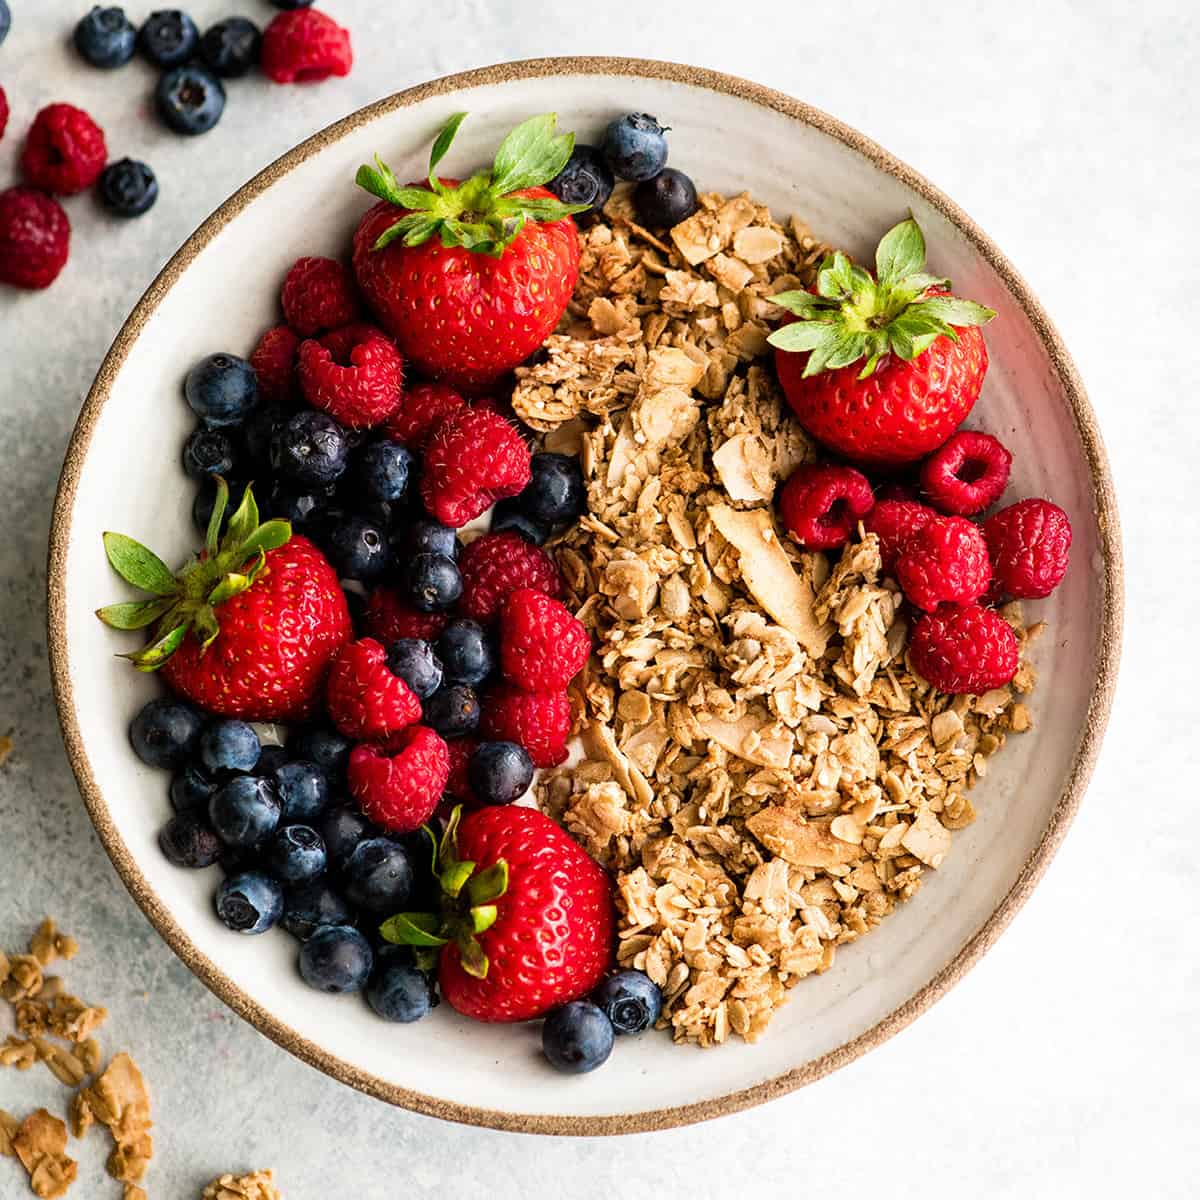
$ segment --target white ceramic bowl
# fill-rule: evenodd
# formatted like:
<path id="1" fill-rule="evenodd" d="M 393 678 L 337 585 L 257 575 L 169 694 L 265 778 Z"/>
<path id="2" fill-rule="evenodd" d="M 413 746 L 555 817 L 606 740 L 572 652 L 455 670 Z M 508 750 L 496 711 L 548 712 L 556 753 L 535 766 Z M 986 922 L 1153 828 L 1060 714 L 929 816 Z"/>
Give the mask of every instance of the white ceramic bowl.
<path id="1" fill-rule="evenodd" d="M 994 941 L 1040 876 L 1078 806 L 1102 733 L 1116 674 L 1122 597 L 1116 510 L 1100 438 L 1075 369 L 1040 306 L 994 245 L 944 195 L 861 135 L 785 95 L 699 69 L 629 60 L 571 59 L 504 65 L 441 80 L 381 101 L 308 140 L 247 184 L 199 228 L 151 286 L 118 337 L 83 408 L 64 466 L 50 546 L 49 639 L 56 692 L 68 753 L 99 834 L 127 886 L 174 951 L 232 1008 L 286 1048 L 337 1078 L 395 1103 L 443 1117 L 519 1130 L 592 1134 L 664 1127 L 746 1107 L 811 1081 L 895 1033 L 942 994 Z M 882 231 L 911 209 L 927 234 L 933 269 L 999 314 L 986 331 L 992 363 L 974 419 L 1006 440 L 1014 452 L 1012 495 L 1050 495 L 1068 510 L 1074 526 L 1073 568 L 1055 597 L 1037 607 L 1052 629 L 1037 650 L 1036 732 L 1012 740 L 973 797 L 980 814 L 918 896 L 863 942 L 840 952 L 834 971 L 801 982 L 761 1043 L 699 1052 L 654 1034 L 619 1048 L 603 1071 L 565 1080 L 540 1061 L 536 1029 L 472 1024 L 444 1006 L 417 1027 L 383 1026 L 358 999 L 317 995 L 297 979 L 294 941 L 282 933 L 251 939 L 228 934 L 212 914 L 213 873 L 180 871 L 162 858 L 154 839 L 167 811 L 164 775 L 139 764 L 126 743 L 127 720 L 159 686 L 114 657 L 131 639 L 102 628 L 92 611 L 122 591 L 101 553 L 101 531 L 118 529 L 181 561 L 193 545 L 189 487 L 178 466 L 178 449 L 192 421 L 180 397 L 181 374 L 199 355 L 224 348 L 247 354 L 260 331 L 277 320 L 278 282 L 300 254 L 342 254 L 368 198 L 352 186 L 356 167 L 379 151 L 402 179 L 422 176 L 431 136 L 453 110 L 471 112 L 446 167 L 459 173 L 485 159 L 504 131 L 529 114 L 555 109 L 563 126 L 592 141 L 621 104 L 670 118 L 673 160 L 708 190 L 751 192 L 780 214 L 800 211 L 822 237 L 866 257 Z M 140 453 L 126 452 L 135 431 Z"/>

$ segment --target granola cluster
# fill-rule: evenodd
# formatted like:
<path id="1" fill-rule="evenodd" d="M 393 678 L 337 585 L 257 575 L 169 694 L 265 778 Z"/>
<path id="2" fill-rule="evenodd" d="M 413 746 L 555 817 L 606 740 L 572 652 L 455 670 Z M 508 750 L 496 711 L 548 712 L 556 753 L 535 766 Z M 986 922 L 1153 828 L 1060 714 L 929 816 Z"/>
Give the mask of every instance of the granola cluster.
<path id="1" fill-rule="evenodd" d="M 578 615 L 593 635 L 596 652 L 572 691 L 584 758 L 542 778 L 538 801 L 617 878 L 621 964 L 645 970 L 665 991 L 664 1021 L 677 1040 L 712 1045 L 734 1033 L 755 1041 L 796 981 L 831 967 L 838 946 L 858 939 L 918 890 L 923 871 L 942 864 L 955 831 L 975 817 L 967 793 L 1008 736 L 1032 725 L 1021 695 L 1032 689 L 1035 673 L 1023 654 L 1041 627 L 1026 628 L 1017 604 L 1003 611 L 1022 643 L 1023 663 L 1012 686 L 978 697 L 937 694 L 906 665 L 907 627 L 898 586 L 883 574 L 875 535 L 854 539 L 834 562 L 781 538 L 771 505 L 778 484 L 817 451 L 785 409 L 767 362 L 767 335 L 780 316 L 770 296 L 810 284 L 827 249 L 795 218 L 785 226 L 749 197 L 702 196 L 700 210 L 662 241 L 633 222 L 627 194 L 618 193 L 582 238 L 582 277 L 562 329 L 549 339 L 543 361 L 519 370 L 513 408 L 554 450 L 580 453 L 588 488 L 589 513 L 554 547 Z"/>

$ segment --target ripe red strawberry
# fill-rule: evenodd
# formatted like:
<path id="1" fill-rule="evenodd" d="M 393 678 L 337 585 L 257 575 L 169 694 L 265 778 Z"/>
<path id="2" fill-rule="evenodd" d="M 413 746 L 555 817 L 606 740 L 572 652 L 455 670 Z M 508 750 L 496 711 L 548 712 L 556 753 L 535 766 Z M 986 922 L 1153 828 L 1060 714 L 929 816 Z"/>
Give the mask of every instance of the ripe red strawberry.
<path id="1" fill-rule="evenodd" d="M 980 391 L 989 360 L 980 326 L 995 315 L 990 309 L 948 294 L 949 281 L 924 274 L 925 242 L 917 223 L 910 218 L 887 232 L 876 251 L 876 279 L 839 252 L 826 260 L 818 275 L 817 294 L 797 290 L 773 296 L 773 301 L 799 318 L 770 334 L 777 372 L 789 404 L 807 431 L 830 449 L 859 464 L 888 465 L 915 461 L 944 443 L 970 411 Z"/>
<path id="2" fill-rule="evenodd" d="M 364 216 L 355 235 L 353 263 L 359 286 L 385 330 L 394 336 L 404 357 L 426 376 L 476 391 L 525 360 L 556 326 L 573 292 L 579 269 L 579 240 L 571 214 L 586 206 L 564 204 L 542 186 L 557 175 L 572 154 L 573 136 L 556 134 L 553 113 L 531 118 L 512 131 L 499 146 L 492 167 L 462 182 L 434 174 L 466 113 L 453 116 L 439 135 L 431 152 L 428 181 L 402 188 L 384 163 L 359 168 L 357 183 L 382 201 Z"/>
<path id="3" fill-rule="evenodd" d="M 404 681 L 390 670 L 384 645 L 370 638 L 345 644 L 333 660 L 326 687 L 326 702 L 330 717 L 343 735 L 356 740 L 379 740 L 421 720 L 421 702 Z"/>
<path id="4" fill-rule="evenodd" d="M 455 414 L 464 407 L 465 401 L 457 391 L 445 384 L 433 383 L 421 383 L 405 389 L 399 406 L 385 424 L 385 431 L 389 437 L 413 449 L 422 449 L 443 420 Z"/>
<path id="5" fill-rule="evenodd" d="M 103 535 L 108 561 L 124 579 L 152 595 L 151 599 L 110 605 L 96 613 L 110 627 L 128 630 L 153 627 L 148 646 L 127 656 L 140 671 L 161 670 L 168 685 L 209 713 L 248 720 L 281 721 L 305 719 L 314 713 L 331 661 L 352 634 L 346 602 L 335 571 L 315 546 L 303 537 L 293 536 L 287 521 L 273 520 L 261 525 L 250 487 L 219 541 L 218 533 L 228 500 L 228 489 L 221 480 L 205 549 L 175 575 L 150 551 L 122 534 Z"/>
<path id="6" fill-rule="evenodd" d="M 368 818 L 392 832 L 413 832 L 432 816 L 446 786 L 450 768 L 447 744 L 434 730 L 422 725 L 414 725 L 396 734 L 384 745 L 365 744 L 356 747 L 351 753 L 347 769 L 348 788 Z"/>
<path id="7" fill-rule="evenodd" d="M 536 810 L 515 806 L 484 808 L 448 822 L 437 857 L 444 898 L 440 921 L 421 914 L 401 914 L 384 923 L 383 935 L 391 941 L 419 946 L 424 956 L 437 946 L 438 978 L 442 995 L 460 1013 L 485 1022 L 512 1022 L 532 1019 L 588 993 L 601 979 L 612 961 L 614 920 L 610 881 L 604 871 L 552 820 Z"/>
<path id="8" fill-rule="evenodd" d="M 554 598 L 563 595 L 563 582 L 557 566 L 546 551 L 531 544 L 514 531 L 483 534 L 462 550 L 459 565 L 463 583 L 463 592 L 458 605 L 461 614 L 481 622 L 488 622 L 499 613 L 504 601 L 513 591 L 523 587 L 535 588 Z"/>
<path id="9" fill-rule="evenodd" d="M 557 691 L 564 688 L 585 665 L 591 650 L 591 639 L 586 629 L 562 603 L 533 588 L 520 588 L 508 597 L 501 612 L 500 633 L 500 652 L 502 672 L 508 680 L 524 690 L 535 692 Z"/>
<path id="10" fill-rule="evenodd" d="M 459 528 L 480 515 L 497 500 L 516 495 L 524 489 L 531 479 L 531 453 L 513 425 L 503 417 L 491 411 L 464 408 L 439 423 L 426 448 L 420 486 L 425 508 L 444 525 Z"/>

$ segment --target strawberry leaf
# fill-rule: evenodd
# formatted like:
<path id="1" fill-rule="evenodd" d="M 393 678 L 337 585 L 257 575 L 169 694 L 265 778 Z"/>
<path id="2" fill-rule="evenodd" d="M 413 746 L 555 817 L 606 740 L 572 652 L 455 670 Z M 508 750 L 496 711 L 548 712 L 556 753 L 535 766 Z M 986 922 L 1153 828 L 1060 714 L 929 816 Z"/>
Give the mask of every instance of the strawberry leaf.
<path id="1" fill-rule="evenodd" d="M 467 884 L 467 895 L 471 906 L 481 906 L 488 905 L 505 894 L 509 885 L 509 869 L 506 859 L 498 859 L 492 866 L 472 877 Z"/>
<path id="2" fill-rule="evenodd" d="M 517 126 L 506 136 L 497 150 L 492 169 L 491 193 L 496 196 L 544 184 L 557 176 L 566 164 L 574 148 L 574 134 L 556 134 L 557 117 L 552 112 L 531 117 Z"/>
<path id="3" fill-rule="evenodd" d="M 476 863 L 468 861 L 454 861 L 441 872 L 440 883 L 442 891 L 448 896 L 453 898 L 458 896 L 474 871 Z"/>
<path id="4" fill-rule="evenodd" d="M 496 905 L 487 905 L 473 906 L 470 910 L 471 928 L 473 933 L 478 934 L 484 932 L 494 924 L 498 917 L 498 910 Z"/>
<path id="5" fill-rule="evenodd" d="M 214 505 L 206 531 L 205 548 L 210 558 L 215 558 L 218 552 L 221 526 L 227 509 L 229 498 L 229 491 L 227 483 L 221 475 L 215 476 L 217 490 Z"/>
<path id="6" fill-rule="evenodd" d="M 464 971 L 475 978 L 482 979 L 487 977 L 489 966 L 488 957 L 474 937 L 463 936 L 458 939 L 461 966 Z"/>
<path id="7" fill-rule="evenodd" d="M 429 161 L 429 179 L 431 186 L 436 192 L 440 187 L 440 182 L 436 175 L 436 168 L 448 151 L 462 123 L 468 114 L 464 111 L 453 114 L 440 131 L 432 146 Z"/>
<path id="8" fill-rule="evenodd" d="M 155 595 L 172 596 L 179 590 L 173 573 L 154 553 L 133 539 L 119 533 L 107 532 L 103 534 L 103 543 L 107 559 L 115 571 L 125 580 L 134 586 Z"/>
<path id="9" fill-rule="evenodd" d="M 129 659 L 138 670 L 144 672 L 151 672 L 160 668 L 182 643 L 189 627 L 187 623 L 175 627 L 158 640 L 136 652 L 121 656 Z"/>
<path id="10" fill-rule="evenodd" d="M 238 552 L 244 560 L 257 553 L 276 549 L 288 542 L 292 535 L 292 528 L 289 521 L 282 519 L 274 519 L 266 522 L 253 531 L 240 546 Z"/>
<path id="11" fill-rule="evenodd" d="M 440 923 L 436 914 L 415 912 L 398 914 L 385 921 L 380 927 L 380 932 L 384 939 L 393 944 L 427 947 L 441 947 L 449 940 L 436 933 Z"/>
<path id="12" fill-rule="evenodd" d="M 147 627 L 169 610 L 174 602 L 173 597 L 164 597 L 156 600 L 117 603 L 106 606 L 96 611 L 96 615 L 107 625 L 117 630 L 135 630 Z"/>
<path id="13" fill-rule="evenodd" d="M 876 271 L 878 280 L 884 284 L 892 284 L 921 269 L 925 262 L 926 250 L 923 235 L 915 220 L 910 217 L 891 228 L 879 242 L 876 252 Z"/>

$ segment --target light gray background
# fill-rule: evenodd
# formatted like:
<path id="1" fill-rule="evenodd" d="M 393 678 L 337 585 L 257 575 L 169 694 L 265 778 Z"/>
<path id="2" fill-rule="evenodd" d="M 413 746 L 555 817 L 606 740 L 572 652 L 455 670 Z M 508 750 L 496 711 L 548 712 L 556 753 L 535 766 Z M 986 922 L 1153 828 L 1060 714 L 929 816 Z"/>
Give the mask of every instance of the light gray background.
<path id="1" fill-rule="evenodd" d="M 46 912 L 82 938 L 85 953 L 67 971 L 72 987 L 112 1008 L 104 1044 L 129 1046 L 154 1087 L 158 1153 L 149 1180 L 152 1197 L 187 1200 L 216 1171 L 275 1165 L 288 1200 L 487 1194 L 495 1200 L 541 1195 L 715 1198 L 821 1192 L 996 1197 L 1195 1197 L 1200 1156 L 1200 971 L 1197 966 L 1197 626 L 1200 415 L 1195 382 L 1200 164 L 1200 16 L 1188 0 L 909 3 L 740 4 L 702 0 L 621 5 L 474 0 L 329 0 L 328 9 L 353 30 L 357 59 L 353 76 L 306 90 L 235 81 L 222 125 L 196 142 L 165 134 L 149 112 L 150 71 L 92 72 L 76 63 L 64 40 L 88 0 L 13 0 L 15 27 L 0 56 L 13 115 L 0 151 L 0 188 L 14 178 L 17 146 L 35 110 L 53 100 L 81 103 L 106 127 L 111 154 L 144 157 L 159 171 L 163 197 L 148 218 L 121 225 L 98 214 L 87 196 L 68 201 L 75 232 L 71 262 L 51 292 L 0 297 L 0 733 L 12 727 L 17 752 L 0 773 L 0 945 L 15 948 Z M 1086 378 L 1112 456 L 1127 543 L 1129 612 L 1121 691 L 1088 801 L 1049 875 L 998 946 L 948 998 L 901 1036 L 835 1076 L 770 1106 L 701 1127 L 616 1141 L 534 1139 L 455 1127 L 397 1111 L 343 1088 L 294 1060 L 228 1013 L 173 957 L 120 886 L 87 822 L 59 743 L 43 650 L 44 549 L 59 463 L 82 396 L 118 325 L 170 252 L 233 188 L 307 134 L 375 98 L 433 76 L 505 59 L 568 53 L 629 54 L 694 62 L 760 80 L 818 105 L 874 137 L 947 190 L 999 241 L 1056 319 Z M 39 1067 L 24 1075 L 0 1071 L 0 1107 L 60 1106 L 62 1092 Z M 103 1140 L 86 1142 L 77 1197 L 116 1197 L 120 1188 L 99 1175 Z M 263 0 L 192 0 L 201 24 L 237 8 L 265 22 L 273 12 Z M 0 1163 L 0 1196 L 26 1195 L 12 1163 Z"/>

